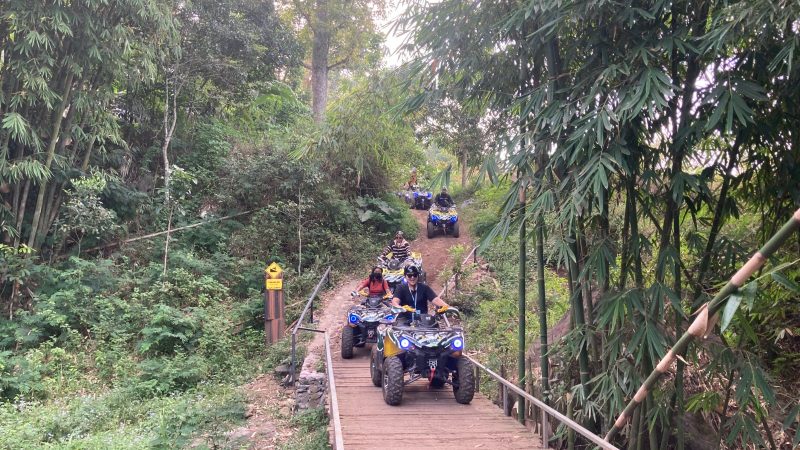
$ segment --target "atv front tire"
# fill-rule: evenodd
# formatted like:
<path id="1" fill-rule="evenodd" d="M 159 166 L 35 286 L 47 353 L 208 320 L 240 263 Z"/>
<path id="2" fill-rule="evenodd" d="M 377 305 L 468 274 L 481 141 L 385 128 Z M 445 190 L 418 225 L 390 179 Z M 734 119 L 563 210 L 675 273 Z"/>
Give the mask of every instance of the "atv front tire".
<path id="1" fill-rule="evenodd" d="M 371 352 L 370 367 L 370 374 L 373 385 L 377 387 L 381 387 L 383 375 L 380 369 L 379 363 L 379 359 L 382 358 L 382 352 L 377 351 L 377 347 L 373 347 Z"/>
<path id="2" fill-rule="evenodd" d="M 459 223 L 457 222 L 453 224 L 452 232 L 452 236 L 455 238 L 458 238 L 460 234 L 459 231 Z"/>
<path id="3" fill-rule="evenodd" d="M 469 404 L 473 398 L 475 389 L 474 370 L 473 364 L 467 359 L 462 357 L 457 360 L 457 379 L 453 384 L 453 390 L 456 401 L 461 404 Z"/>
<path id="4" fill-rule="evenodd" d="M 389 405 L 394 406 L 399 405 L 402 401 L 404 382 L 404 374 L 402 361 L 395 355 L 384 360 L 383 370 L 383 381 L 382 385 L 384 401 Z"/>
<path id="5" fill-rule="evenodd" d="M 343 359 L 349 359 L 353 357 L 354 351 L 354 329 L 348 325 L 346 325 L 342 328 L 341 345 L 341 355 Z"/>
<path id="6" fill-rule="evenodd" d="M 431 239 L 432 238 L 434 237 L 435 229 L 432 222 L 428 222 L 427 225 L 427 238 Z"/>

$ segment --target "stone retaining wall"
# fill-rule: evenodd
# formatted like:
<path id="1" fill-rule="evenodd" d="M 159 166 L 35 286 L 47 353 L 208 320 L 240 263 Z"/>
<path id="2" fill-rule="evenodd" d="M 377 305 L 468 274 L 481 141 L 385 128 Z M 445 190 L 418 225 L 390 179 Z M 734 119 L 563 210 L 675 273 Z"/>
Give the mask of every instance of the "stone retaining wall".
<path id="1" fill-rule="evenodd" d="M 310 409 L 319 408 L 325 408 L 327 395 L 327 377 L 325 373 L 302 371 L 296 383 L 296 396 L 295 394 L 296 403 L 295 407 L 298 412 Z"/>

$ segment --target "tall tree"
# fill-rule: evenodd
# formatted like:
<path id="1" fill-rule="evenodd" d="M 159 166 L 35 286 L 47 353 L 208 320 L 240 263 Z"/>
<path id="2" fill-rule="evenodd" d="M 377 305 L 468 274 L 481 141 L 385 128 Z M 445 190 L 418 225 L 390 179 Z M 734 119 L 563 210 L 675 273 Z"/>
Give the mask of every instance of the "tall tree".
<path id="1" fill-rule="evenodd" d="M 352 68 L 376 63 L 381 53 L 379 48 L 382 38 L 377 29 L 375 19 L 382 15 L 386 4 L 385 0 L 292 0 L 291 6 L 296 26 L 302 28 L 301 39 L 310 51 L 308 57 L 310 61 L 306 66 L 310 71 L 310 80 L 312 95 L 312 111 L 315 122 L 323 123 L 328 102 L 329 76 L 331 71 Z"/>

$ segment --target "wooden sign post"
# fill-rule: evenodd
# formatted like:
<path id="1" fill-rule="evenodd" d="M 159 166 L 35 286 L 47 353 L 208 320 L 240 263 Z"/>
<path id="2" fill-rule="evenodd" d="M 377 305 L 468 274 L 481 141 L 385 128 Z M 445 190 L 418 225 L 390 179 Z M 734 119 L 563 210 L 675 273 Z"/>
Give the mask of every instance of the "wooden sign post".
<path id="1" fill-rule="evenodd" d="M 278 341 L 281 337 L 285 328 L 285 305 L 283 287 L 283 272 L 281 268 L 277 263 L 273 262 L 265 270 L 265 305 L 264 310 L 265 322 L 264 326 L 265 330 L 265 339 L 266 345 L 270 345 Z"/>

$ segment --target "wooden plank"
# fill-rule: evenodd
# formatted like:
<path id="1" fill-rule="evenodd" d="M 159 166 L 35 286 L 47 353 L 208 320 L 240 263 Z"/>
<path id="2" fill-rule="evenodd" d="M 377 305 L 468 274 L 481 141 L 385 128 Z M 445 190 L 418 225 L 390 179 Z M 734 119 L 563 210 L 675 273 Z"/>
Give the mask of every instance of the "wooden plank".
<path id="1" fill-rule="evenodd" d="M 541 439 L 516 421 L 503 415 L 503 411 L 486 398 L 477 393 L 471 404 L 463 405 L 457 403 L 449 386 L 442 389 L 429 389 L 426 380 L 419 380 L 405 387 L 402 404 L 398 406 L 389 406 L 383 401 L 382 390 L 371 383 L 369 369 L 370 349 L 366 348 L 357 348 L 355 358 L 344 360 L 336 353 L 333 364 L 345 449 L 363 449 L 388 448 L 401 450 L 408 449 L 470 449 L 474 448 L 497 449 L 541 449 Z M 431 434 L 420 435 L 415 429 L 412 434 L 400 424 L 427 422 L 431 424 Z"/>

